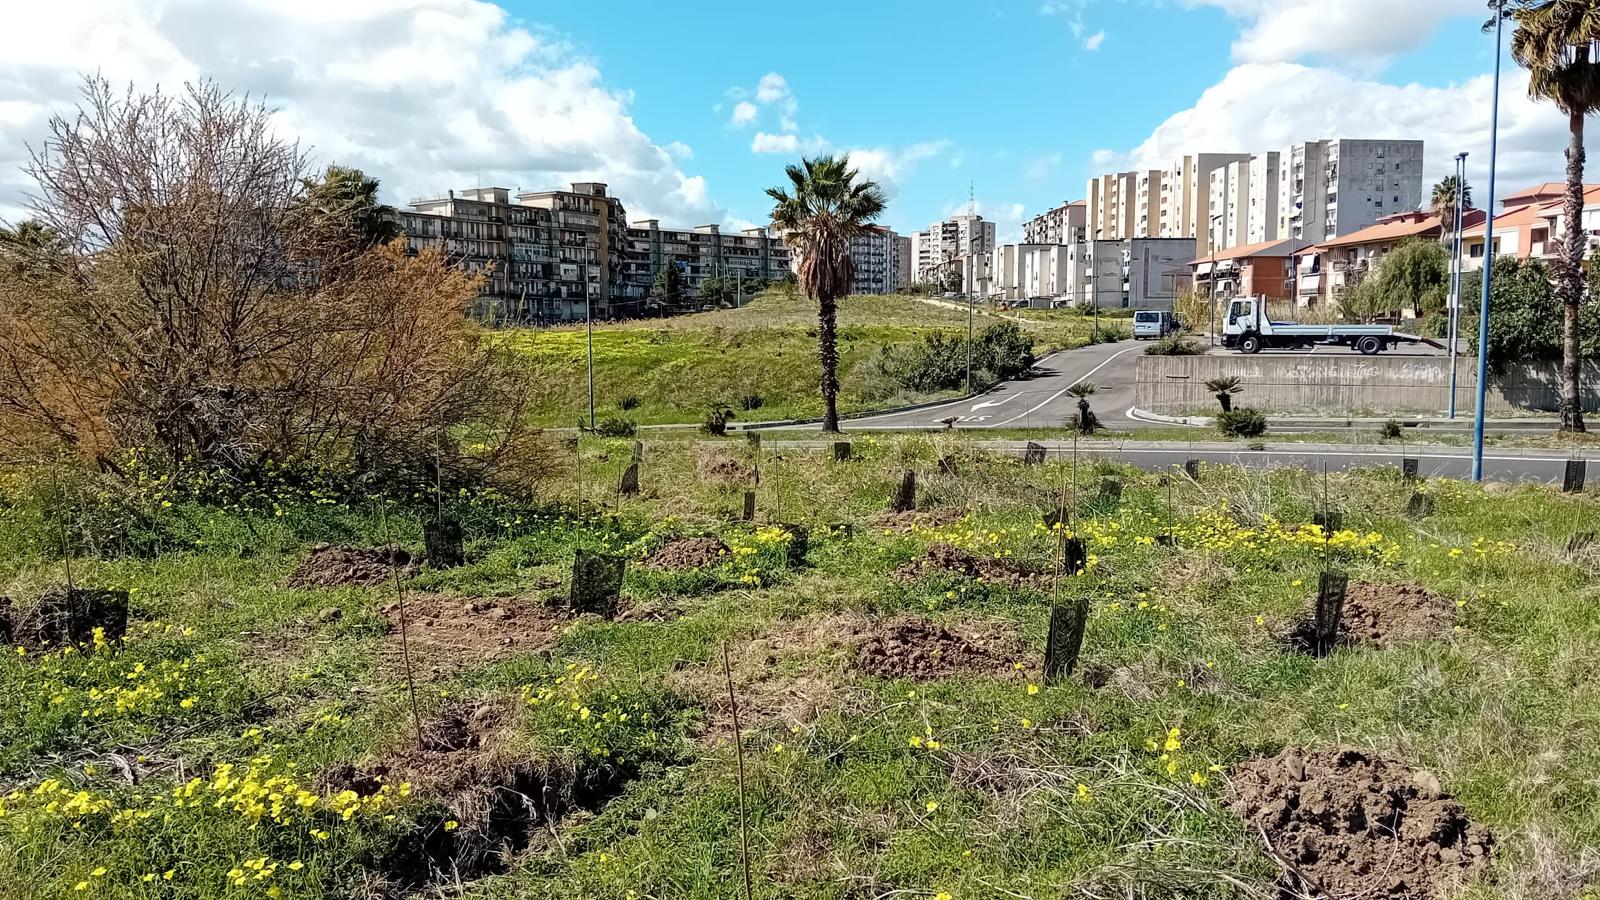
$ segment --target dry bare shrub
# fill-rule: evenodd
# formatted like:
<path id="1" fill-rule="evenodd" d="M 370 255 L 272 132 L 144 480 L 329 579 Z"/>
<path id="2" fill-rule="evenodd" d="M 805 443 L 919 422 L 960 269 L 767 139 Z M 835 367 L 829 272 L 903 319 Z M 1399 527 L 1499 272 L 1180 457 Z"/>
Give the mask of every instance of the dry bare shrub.
<path id="1" fill-rule="evenodd" d="M 435 251 L 409 256 L 398 241 L 380 247 L 354 238 L 307 201 L 306 161 L 297 147 L 273 137 L 268 108 L 204 82 L 179 95 L 115 93 L 103 79 L 88 79 L 76 116 L 55 118 L 27 170 L 39 183 L 30 207 L 49 240 L 6 242 L 0 280 L 0 441 L 11 447 L 52 441 L 108 468 L 130 447 L 159 452 L 170 465 L 241 471 L 267 459 L 335 466 L 358 473 L 424 471 L 438 458 L 455 472 L 493 480 L 516 465 L 508 487 L 545 473 L 537 437 L 521 428 L 527 380 L 485 346 L 465 312 L 480 283 Z"/>

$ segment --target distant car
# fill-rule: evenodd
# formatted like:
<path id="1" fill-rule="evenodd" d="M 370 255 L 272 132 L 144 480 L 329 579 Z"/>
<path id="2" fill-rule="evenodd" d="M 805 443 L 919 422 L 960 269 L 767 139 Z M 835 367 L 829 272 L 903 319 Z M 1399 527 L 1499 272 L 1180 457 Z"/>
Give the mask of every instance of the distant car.
<path id="1" fill-rule="evenodd" d="M 1142 310 L 1135 313 L 1133 324 L 1133 337 L 1137 340 L 1146 339 L 1159 340 L 1179 330 L 1179 325 L 1175 316 L 1170 312 L 1155 310 Z"/>
<path id="2" fill-rule="evenodd" d="M 941 296 L 945 299 L 955 299 L 960 295 L 956 292 L 944 292 Z"/>

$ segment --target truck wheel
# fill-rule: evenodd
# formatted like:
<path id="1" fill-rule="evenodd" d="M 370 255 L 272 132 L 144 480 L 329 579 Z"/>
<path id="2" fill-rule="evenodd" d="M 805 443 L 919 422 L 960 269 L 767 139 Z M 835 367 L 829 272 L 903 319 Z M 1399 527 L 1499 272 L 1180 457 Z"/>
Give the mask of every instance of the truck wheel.
<path id="1" fill-rule="evenodd" d="M 1374 355 L 1380 352 L 1383 348 L 1383 342 L 1379 337 L 1369 335 L 1361 338 L 1355 343 L 1355 349 L 1362 354 L 1367 355 Z"/>
<path id="2" fill-rule="evenodd" d="M 1247 354 L 1252 354 L 1260 352 L 1263 346 L 1261 337 L 1252 334 L 1243 336 L 1240 340 L 1239 345 L 1240 351 Z"/>

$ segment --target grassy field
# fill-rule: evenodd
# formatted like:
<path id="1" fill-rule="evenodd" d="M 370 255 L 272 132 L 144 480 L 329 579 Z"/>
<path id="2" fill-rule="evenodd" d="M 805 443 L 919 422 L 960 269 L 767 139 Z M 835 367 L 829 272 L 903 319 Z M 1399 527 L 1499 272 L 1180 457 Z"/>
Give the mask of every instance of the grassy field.
<path id="1" fill-rule="evenodd" d="M 53 583 L 128 590 L 132 619 L 126 641 L 87 639 L 83 650 L 23 647 L 0 658 L 0 893 L 9 898 L 345 898 L 350 897 L 727 898 L 741 891 L 741 814 L 757 898 L 1270 897 L 1278 869 L 1224 801 L 1240 767 L 1287 747 L 1364 747 L 1426 770 L 1496 842 L 1491 864 L 1469 873 L 1461 897 L 1584 897 L 1600 838 L 1600 651 L 1595 500 L 1544 490 L 1427 482 L 1434 513 L 1414 522 L 1396 475 L 1319 476 L 1206 468 L 1198 482 L 1053 461 L 1031 468 L 944 436 L 857 440 L 853 461 L 759 455 L 743 441 L 646 443 L 638 498 L 617 496 L 629 444 L 585 439 L 536 507 L 471 494 L 442 499 L 466 527 L 467 565 L 403 571 L 403 608 L 388 564 L 306 566 L 318 543 L 421 549 L 421 510 L 281 486 L 247 509 L 219 510 L 150 488 L 131 498 L 70 508 L 40 496 L 41 474 L 17 472 L 0 484 L 0 592 L 27 609 Z M 1389 645 L 1350 644 L 1321 659 L 1286 644 L 1325 567 L 1348 573 L 1351 584 L 1420 584 L 1443 605 L 1432 631 Z M 616 552 L 630 560 L 614 618 L 563 611 L 575 552 Z M 1080 670 L 1057 684 L 1042 679 L 1041 660 L 1052 601 L 1089 609 Z M 1057 577 L 1058 542 L 1039 518 L 1065 495 L 1089 554 L 1083 574 Z M 907 467 L 920 473 L 922 517 L 883 518 L 886 500 Z M 940 570 L 925 553 L 936 544 L 971 553 L 981 577 Z M 1344 519 L 1331 540 L 1307 523 L 1326 495 Z M 741 499 L 760 465 L 758 525 L 737 521 Z M 1102 474 L 1122 477 L 1120 500 L 1098 495 Z M 81 545 L 68 567 L 55 551 L 64 537 Z M 804 525 L 806 546 L 766 522 Z"/>
<path id="2" fill-rule="evenodd" d="M 802 296 L 772 289 L 740 309 L 604 325 L 594 330 L 597 418 L 620 415 L 642 424 L 698 423 L 713 404 L 720 402 L 734 407 L 740 420 L 778 420 L 820 416 L 814 306 Z M 935 333 L 966 334 L 966 312 L 901 296 L 857 296 L 840 303 L 841 413 L 910 404 L 957 393 L 923 394 L 907 391 L 877 371 L 872 362 L 884 346 L 907 346 Z M 539 330 L 509 330 L 495 336 L 517 350 L 541 377 L 533 415 L 540 424 L 571 425 L 587 414 L 586 337 L 581 326 Z M 1076 315 L 1023 323 L 1040 352 L 1086 344 L 1091 322 Z M 976 322 L 979 329 L 1000 319 L 981 313 Z M 744 410 L 742 400 L 759 397 L 760 408 Z M 622 410 L 623 400 L 638 401 L 634 409 Z"/>

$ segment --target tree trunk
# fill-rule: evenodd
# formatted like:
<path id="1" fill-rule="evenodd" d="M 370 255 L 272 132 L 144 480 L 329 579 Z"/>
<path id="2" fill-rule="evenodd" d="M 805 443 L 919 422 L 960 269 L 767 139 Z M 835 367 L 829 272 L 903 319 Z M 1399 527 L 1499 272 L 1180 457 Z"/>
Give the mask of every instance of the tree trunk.
<path id="1" fill-rule="evenodd" d="M 1558 272 L 1557 295 L 1563 307 L 1563 352 L 1561 376 L 1561 431 L 1585 432 L 1580 398 L 1579 318 L 1583 289 L 1583 264 L 1587 243 L 1582 221 L 1585 193 L 1583 180 L 1585 159 L 1584 130 L 1585 117 L 1579 112 L 1569 115 L 1570 140 L 1567 152 L 1567 182 L 1563 213 L 1566 226 Z"/>
<path id="2" fill-rule="evenodd" d="M 836 298 L 829 296 L 818 297 L 818 314 L 819 318 L 818 341 L 821 370 L 820 387 L 824 405 L 822 429 L 824 433 L 840 433 L 837 408 L 838 380 L 838 365 L 839 361 L 836 324 L 837 306 Z"/>
<path id="3" fill-rule="evenodd" d="M 1225 413 L 1231 411 L 1231 395 L 1226 392 L 1217 393 L 1217 397 L 1222 412 Z"/>

